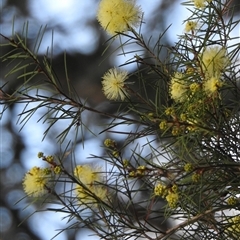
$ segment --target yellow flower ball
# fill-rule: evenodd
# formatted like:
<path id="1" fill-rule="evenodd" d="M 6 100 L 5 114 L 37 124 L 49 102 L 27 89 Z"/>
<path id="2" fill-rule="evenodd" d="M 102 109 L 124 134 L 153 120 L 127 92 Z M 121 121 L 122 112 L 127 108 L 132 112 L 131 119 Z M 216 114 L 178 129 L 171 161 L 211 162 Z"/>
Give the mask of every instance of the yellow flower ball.
<path id="1" fill-rule="evenodd" d="M 160 130 L 165 130 L 167 127 L 167 122 L 168 121 L 164 120 L 160 122 L 159 126 Z"/>
<path id="2" fill-rule="evenodd" d="M 128 75 L 127 71 L 124 71 L 116 68 L 112 68 L 106 72 L 102 78 L 103 80 L 102 79 L 103 92 L 107 99 L 112 100 L 122 100 L 122 101 L 128 96 L 129 96 L 125 88 L 124 89 L 125 84 L 124 83 L 128 78 L 127 74 Z"/>
<path id="3" fill-rule="evenodd" d="M 96 204 L 97 202 L 97 198 L 101 199 L 103 202 L 107 197 L 107 191 L 106 187 L 103 186 L 99 183 L 102 182 L 102 177 L 100 171 L 102 170 L 99 168 L 94 168 L 89 165 L 78 165 L 74 170 L 74 175 L 84 186 L 77 184 L 76 183 L 75 193 L 78 199 L 81 203 L 88 204 Z"/>
<path id="4" fill-rule="evenodd" d="M 154 195 L 157 196 L 165 197 L 167 193 L 167 191 L 166 186 L 161 184 L 162 183 L 160 183 L 156 185 L 154 189 Z"/>
<path id="5" fill-rule="evenodd" d="M 110 147 L 114 148 L 116 145 L 115 141 L 111 139 L 105 139 L 104 144 L 106 147 L 110 148 Z"/>
<path id="6" fill-rule="evenodd" d="M 97 18 L 101 26 L 111 35 L 113 35 L 119 32 L 121 33 L 129 30 L 129 27 L 134 27 L 139 25 L 141 18 L 142 13 L 140 7 L 136 5 L 135 1 L 133 0 L 102 0 L 99 5 L 99 8 L 97 14 Z"/>
<path id="7" fill-rule="evenodd" d="M 179 197 L 178 193 L 176 193 L 170 192 L 166 197 L 166 199 L 170 208 L 176 208 L 177 206 L 177 202 L 178 204 Z"/>
<path id="8" fill-rule="evenodd" d="M 181 113 L 180 116 L 180 120 L 185 122 L 186 120 L 187 122 L 187 115 L 185 113 Z"/>
<path id="9" fill-rule="evenodd" d="M 193 167 L 191 163 L 186 163 L 184 166 L 184 171 L 187 172 L 191 172 L 193 169 Z"/>
<path id="10" fill-rule="evenodd" d="M 53 170 L 55 174 L 60 174 L 62 172 L 62 168 L 59 166 L 55 166 Z"/>
<path id="11" fill-rule="evenodd" d="M 89 165 L 79 165 L 75 167 L 74 171 L 74 175 L 79 181 L 85 185 L 90 185 L 94 183 L 95 182 L 99 182 L 101 181 L 101 177 L 99 171 L 101 170 L 99 169 L 95 169 L 93 168 Z"/>
<path id="12" fill-rule="evenodd" d="M 206 73 L 208 77 L 219 77 L 221 72 L 229 65 L 229 58 L 228 60 L 226 49 L 223 48 L 218 46 L 213 46 L 215 47 L 207 47 L 203 52 L 201 56 L 201 63 L 203 72 L 205 72 Z"/>
<path id="13" fill-rule="evenodd" d="M 235 197 L 232 196 L 228 198 L 227 201 L 228 205 L 234 205 L 238 203 L 238 199 Z"/>
<path id="14" fill-rule="evenodd" d="M 175 100 L 177 102 L 182 102 L 184 101 L 186 97 L 186 93 L 187 87 L 185 84 L 184 77 L 182 73 L 176 72 L 172 78 L 170 84 L 170 94 L 173 100 Z"/>
<path id="15" fill-rule="evenodd" d="M 194 4 L 195 7 L 198 8 L 202 8 L 206 6 L 208 2 L 209 3 L 213 0 L 192 0 Z"/>
<path id="16" fill-rule="evenodd" d="M 98 185 L 91 185 L 84 187 L 77 185 L 76 189 L 75 190 L 76 197 L 77 197 L 80 203 L 84 204 L 88 204 L 95 205 L 99 202 L 98 199 L 98 198 L 103 201 L 105 201 L 107 198 L 107 190 L 105 187 Z"/>
<path id="17" fill-rule="evenodd" d="M 49 192 L 48 187 L 50 179 L 51 181 L 51 177 L 50 175 L 51 171 L 48 169 L 36 167 L 34 167 L 28 171 L 23 179 L 23 188 L 25 192 L 28 196 L 35 197 L 39 197 L 44 195 Z"/>
<path id="18" fill-rule="evenodd" d="M 204 82 L 203 88 L 205 92 L 209 95 L 211 95 L 215 93 L 221 86 L 222 88 L 223 83 L 219 79 L 215 77 L 211 77 L 211 78 Z"/>
<path id="19" fill-rule="evenodd" d="M 196 30 L 197 26 L 197 22 L 195 21 L 187 21 L 185 25 L 185 31 L 188 32 Z"/>

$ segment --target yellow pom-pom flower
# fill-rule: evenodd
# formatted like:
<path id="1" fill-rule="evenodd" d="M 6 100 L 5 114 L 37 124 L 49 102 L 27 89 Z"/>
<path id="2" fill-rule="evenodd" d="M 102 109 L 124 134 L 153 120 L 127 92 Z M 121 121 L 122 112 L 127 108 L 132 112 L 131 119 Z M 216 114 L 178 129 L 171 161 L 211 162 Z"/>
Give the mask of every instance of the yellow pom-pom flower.
<path id="1" fill-rule="evenodd" d="M 204 50 L 201 56 L 202 71 L 206 73 L 208 77 L 213 77 L 213 76 L 218 78 L 219 77 L 221 72 L 226 68 L 229 63 L 229 60 L 226 55 L 226 49 L 223 48 L 218 46 L 213 46 L 215 47 L 209 47 Z"/>
<path id="2" fill-rule="evenodd" d="M 192 0 L 194 4 L 195 7 L 198 8 L 202 8 L 206 6 L 208 2 L 209 3 L 213 0 Z"/>
<path id="3" fill-rule="evenodd" d="M 170 116 L 172 115 L 175 115 L 175 109 L 172 107 L 168 107 L 167 109 L 166 107 L 165 114 Z"/>
<path id="4" fill-rule="evenodd" d="M 184 171 L 187 172 L 191 172 L 193 169 L 193 167 L 191 163 L 186 163 L 184 166 Z"/>
<path id="5" fill-rule="evenodd" d="M 107 99 L 112 100 L 124 100 L 128 94 L 125 88 L 124 89 L 125 84 L 124 82 L 128 79 L 128 75 L 127 71 L 124 71 L 116 68 L 112 68 L 106 72 L 102 78 L 103 80 L 102 79 L 103 92 Z"/>
<path id="6" fill-rule="evenodd" d="M 185 93 L 187 89 L 187 87 L 183 78 L 184 77 L 182 73 L 176 72 L 178 73 L 175 73 L 171 80 L 170 85 L 170 94 L 173 100 L 175 100 L 177 102 L 182 102 L 186 98 L 186 94 Z"/>
<path id="7" fill-rule="evenodd" d="M 140 7 L 136 5 L 135 1 L 133 0 L 102 0 L 99 5 L 99 8 L 97 14 L 97 18 L 101 26 L 111 35 L 112 35 L 116 34 L 116 32 L 121 32 L 119 33 L 125 32 L 129 30 L 129 27 L 134 27 L 139 25 L 141 19 L 141 15 L 142 15 Z"/>
<path id="8" fill-rule="evenodd" d="M 74 170 L 74 176 L 84 185 L 81 185 L 77 184 L 75 191 L 77 197 L 80 202 L 86 204 L 96 204 L 97 202 L 96 198 L 100 198 L 103 202 L 106 198 L 107 196 L 107 189 L 99 183 L 102 181 L 102 177 L 100 173 L 101 168 L 95 169 L 88 165 L 78 165 Z"/>
<path id="9" fill-rule="evenodd" d="M 197 27 L 197 22 L 195 21 L 187 21 L 185 25 L 185 31 L 187 32 L 194 31 Z"/>
<path id="10" fill-rule="evenodd" d="M 101 180 L 100 174 L 97 171 L 101 170 L 99 169 L 94 169 L 89 165 L 79 165 L 75 167 L 74 172 L 74 176 L 77 177 L 78 180 L 80 180 L 80 182 L 86 185 L 90 185 L 94 183 L 95 182 L 100 182 Z"/>
<path id="11" fill-rule="evenodd" d="M 178 204 L 179 197 L 178 193 L 170 192 L 166 197 L 166 199 L 170 208 L 176 208 L 177 206 L 177 202 Z"/>
<path id="12" fill-rule="evenodd" d="M 205 92 L 209 95 L 211 95 L 215 93 L 221 86 L 222 88 L 223 83 L 219 79 L 215 77 L 211 77 L 211 78 L 204 82 L 203 88 Z"/>
<path id="13" fill-rule="evenodd" d="M 167 193 L 167 191 L 166 186 L 161 184 L 162 183 L 160 183 L 156 185 L 154 189 L 154 195 L 157 196 L 165 197 Z"/>
<path id="14" fill-rule="evenodd" d="M 187 115 L 185 113 L 181 113 L 180 116 L 180 120 L 185 122 L 186 120 L 187 122 Z"/>
<path id="15" fill-rule="evenodd" d="M 54 173 L 56 174 L 60 174 L 62 172 L 62 168 L 59 166 L 55 166 L 53 170 Z"/>
<path id="16" fill-rule="evenodd" d="M 116 142 L 114 140 L 110 139 L 105 139 L 104 144 L 106 147 L 111 148 L 109 147 L 115 148 L 116 146 Z"/>
<path id="17" fill-rule="evenodd" d="M 98 201 L 97 198 L 98 198 L 103 201 L 105 201 L 107 197 L 107 189 L 104 187 L 95 185 L 83 187 L 84 186 L 77 185 L 76 189 L 75 190 L 76 195 L 79 201 L 80 202 L 84 204 L 96 205 Z"/>
<path id="18" fill-rule="evenodd" d="M 235 197 L 232 196 L 228 198 L 227 201 L 228 205 L 234 205 L 238 203 L 238 199 Z"/>
<path id="19" fill-rule="evenodd" d="M 35 167 L 33 167 L 33 168 L 28 171 L 30 172 L 27 172 L 23 179 L 23 188 L 26 194 L 31 197 L 39 197 L 44 195 L 49 192 L 48 188 L 50 187 L 49 181 L 51 180 L 51 171 L 50 169 Z"/>
<path id="20" fill-rule="evenodd" d="M 165 130 L 167 127 L 167 122 L 168 121 L 164 120 L 160 122 L 159 127 L 161 130 Z"/>

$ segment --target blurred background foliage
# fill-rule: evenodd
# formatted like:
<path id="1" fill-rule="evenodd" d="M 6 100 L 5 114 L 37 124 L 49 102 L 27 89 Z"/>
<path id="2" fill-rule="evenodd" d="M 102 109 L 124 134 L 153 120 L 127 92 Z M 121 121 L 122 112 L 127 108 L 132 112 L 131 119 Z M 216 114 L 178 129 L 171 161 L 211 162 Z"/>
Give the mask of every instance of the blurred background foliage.
<path id="1" fill-rule="evenodd" d="M 79 97 L 86 100 L 89 105 L 105 111 L 115 111 L 118 106 L 108 104 L 101 90 L 101 77 L 111 66 L 121 64 L 116 60 L 117 52 L 113 53 L 117 45 L 111 44 L 103 58 L 102 54 L 108 44 L 104 44 L 109 38 L 100 27 L 95 17 L 98 0 L 89 0 L 84 4 L 75 2 L 76 6 L 71 14 L 66 7 L 66 16 L 62 16 L 63 12 L 53 11 L 55 6 L 59 4 L 63 5 L 68 1 L 60 1 L 54 0 L 50 1 L 14 0 L 1 0 L 0 29 L 1 33 L 10 37 L 14 17 L 14 30 L 20 35 L 24 22 L 29 21 L 28 40 L 28 45 L 33 46 L 39 27 L 47 25 L 38 57 L 42 59 L 47 50 L 47 46 L 51 46 L 52 36 L 53 34 L 53 67 L 64 89 L 66 85 L 64 66 L 64 51 L 66 55 L 69 79 Z M 54 134 L 49 134 L 41 145 L 42 133 L 40 127 L 41 123 L 37 123 L 37 117 L 28 122 L 26 129 L 19 131 L 20 127 L 17 123 L 19 110 L 19 106 L 12 104 L 4 113 L 1 119 L 0 140 L 1 144 L 0 153 L 1 162 L 0 169 L 1 192 L 0 197 L 0 214 L 1 218 L 0 229 L 1 240 L 25 240 L 50 239 L 55 233 L 49 233 L 49 238 L 45 238 L 41 233 L 46 226 L 45 232 L 50 231 L 48 226 L 52 225 L 53 229 L 62 227 L 54 223 L 57 216 L 46 215 L 38 219 L 33 217 L 19 225 L 29 214 L 35 210 L 35 205 L 28 207 L 25 211 L 21 210 L 27 205 L 25 200 L 15 204 L 18 200 L 24 197 L 22 189 L 22 177 L 27 170 L 34 165 L 37 158 L 37 152 L 44 151 L 48 154 L 57 154 L 61 151 L 54 138 Z M 149 8 L 143 26 L 143 35 L 147 38 L 152 37 L 152 44 L 156 42 L 160 34 L 168 28 L 169 22 L 174 21 L 174 14 L 179 7 L 181 1 L 177 0 L 165 1 L 154 0 L 148 1 L 138 1 L 145 12 L 144 6 Z M 5 78 L 9 66 L 2 62 L 0 66 L 0 79 L 2 87 L 8 80 L 9 84 L 5 86 L 9 93 L 17 88 L 20 80 L 16 80 L 17 75 Z M 163 45 L 170 47 L 175 43 L 176 38 L 167 32 L 161 40 Z M 68 231 L 55 238 L 59 239 L 80 239 L 79 234 L 74 231 Z M 105 119 L 101 119 L 94 115 L 86 115 L 87 122 L 93 126 L 98 122 L 104 123 Z M 94 146 L 96 140 L 94 135 L 85 135 L 86 145 Z M 230 3 L 236 5 L 235 12 L 237 18 L 240 9 L 239 0 L 235 0 Z M 77 157 L 85 161 L 86 155 L 81 148 Z M 0 48 L 1 57 L 12 49 Z M 126 65 L 127 70 L 134 71 L 137 66 Z M 162 51 L 160 58 L 166 58 L 166 52 Z M 82 138 L 77 143 L 82 145 Z M 120 58 L 122 64 L 125 58 Z M 86 231 L 79 228 L 79 232 Z M 180 15 L 185 13 L 179 10 Z M 2 44 L 5 39 L 0 39 Z M 58 132 L 58 127 L 53 131 Z M 148 74 L 143 70 L 142 74 Z M 96 144 L 102 145 L 101 141 Z"/>

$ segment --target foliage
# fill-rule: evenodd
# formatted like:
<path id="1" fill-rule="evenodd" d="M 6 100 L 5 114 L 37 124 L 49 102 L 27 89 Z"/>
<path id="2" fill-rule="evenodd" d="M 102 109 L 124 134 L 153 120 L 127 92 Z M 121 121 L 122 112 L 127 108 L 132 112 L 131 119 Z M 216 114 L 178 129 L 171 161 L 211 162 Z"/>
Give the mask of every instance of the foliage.
<path id="1" fill-rule="evenodd" d="M 161 34 L 152 49 L 151 38 L 147 39 L 140 33 L 143 21 L 140 17 L 140 8 L 134 1 L 118 0 L 119 6 L 126 5 L 128 10 L 120 7 L 105 11 L 108 1 L 103 0 L 99 7 L 98 20 L 105 30 L 111 25 L 112 42 L 120 38 L 122 53 L 127 56 L 131 53 L 124 50 L 126 46 L 138 46 L 135 56 L 118 68 L 112 68 L 102 77 L 103 91 L 107 99 L 117 101 L 119 109 L 116 113 L 108 113 L 91 107 L 81 100 L 72 87 L 68 78 L 67 63 L 65 58 L 67 90 L 62 86 L 52 66 L 51 53 L 47 52 L 43 59 L 38 58 L 38 52 L 45 29 L 40 30 L 34 45 L 30 50 L 27 42 L 28 24 L 24 24 L 21 36 L 13 31 L 12 37 L 1 35 L 6 41 L 1 47 L 11 46 L 11 50 L 0 58 L 7 63 L 10 69 L 6 76 L 6 81 L 1 88 L 1 102 L 4 106 L 2 114 L 11 104 L 22 103 L 26 106 L 19 115 L 19 121 L 23 127 L 28 127 L 28 121 L 39 109 L 45 109 L 39 120 L 49 123 L 42 140 L 54 126 L 64 120 L 70 120 L 70 124 L 55 136 L 60 144 L 66 146 L 62 156 L 47 156 L 40 152 L 37 156 L 47 163 L 48 168 L 33 167 L 23 178 L 23 188 L 30 199 L 55 204 L 56 207 L 46 207 L 47 211 L 61 212 L 66 214 L 69 224 L 65 230 L 83 227 L 87 227 L 102 239 L 240 239 L 239 208 L 240 204 L 239 195 L 239 139 L 240 135 L 239 122 L 239 66 L 239 38 L 230 35 L 240 22 L 233 17 L 234 9 L 229 7 L 230 1 L 213 0 L 209 1 L 187 1 L 182 5 L 189 8 L 190 15 L 186 20 L 185 33 L 179 36 L 179 40 L 174 47 L 161 46 Z M 76 165 L 74 153 L 76 143 L 89 129 L 82 116 L 85 111 L 105 116 L 109 119 L 109 124 L 101 132 L 114 132 L 115 127 L 128 125 L 135 126 L 136 131 L 122 132 L 115 132 L 116 138 L 118 134 L 127 134 L 124 143 L 120 145 L 113 139 L 106 139 L 103 144 L 104 155 L 98 156 L 93 152 L 91 157 L 100 161 L 99 165 L 88 164 Z M 130 153 L 126 153 L 138 138 L 144 138 L 146 142 L 142 149 L 148 148 L 149 152 L 138 151 L 138 146 L 131 148 Z M 138 70 L 131 74 L 121 69 L 124 65 L 136 63 Z M 112 24 L 113 12 L 117 19 L 121 19 L 123 27 L 114 29 Z M 17 88 L 13 90 L 8 87 L 10 83 L 9 76 L 16 76 Z M 169 56 L 164 60 L 160 60 L 160 52 L 166 48 Z M 71 168 L 67 163 L 65 156 L 71 152 Z M 69 141 L 68 135 L 74 131 L 75 137 Z M 38 103 L 34 108 L 28 108 L 31 102 Z M 143 75 L 143 68 L 149 75 Z M 139 31 L 136 27 L 140 24 Z"/>

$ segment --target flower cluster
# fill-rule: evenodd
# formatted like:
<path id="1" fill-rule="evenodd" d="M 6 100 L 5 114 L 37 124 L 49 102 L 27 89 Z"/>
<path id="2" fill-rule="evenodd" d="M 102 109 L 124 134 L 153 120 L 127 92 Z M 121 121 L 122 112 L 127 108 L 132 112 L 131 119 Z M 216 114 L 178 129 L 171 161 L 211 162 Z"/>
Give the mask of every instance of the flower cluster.
<path id="1" fill-rule="evenodd" d="M 178 72 L 174 73 L 174 75 L 171 79 L 170 86 L 170 94 L 171 98 L 177 102 L 183 102 L 191 98 L 191 102 L 194 94 L 198 92 L 202 92 L 202 97 L 205 93 L 208 95 L 213 96 L 217 92 L 219 88 L 223 86 L 223 82 L 220 80 L 221 72 L 229 65 L 229 61 L 226 55 L 226 51 L 224 48 L 214 47 L 209 47 L 204 50 L 202 54 L 199 55 L 199 60 L 201 64 L 201 68 L 200 73 L 197 68 L 191 68 L 191 74 L 189 68 L 185 74 Z M 206 75 L 202 80 L 201 75 L 201 71 Z M 191 76 L 192 78 L 192 74 L 195 74 L 195 80 L 188 77 Z M 195 81 L 198 80 L 198 82 Z"/>
<path id="2" fill-rule="evenodd" d="M 115 141 L 111 139 L 105 139 L 104 143 L 104 147 L 105 146 L 109 149 L 107 149 L 110 154 L 116 158 L 118 158 L 120 156 L 120 152 L 118 148 L 117 149 L 117 145 Z"/>
<path id="3" fill-rule="evenodd" d="M 238 152 L 237 144 L 239 128 L 231 125 L 234 121 L 230 122 L 225 113 L 226 109 L 222 98 L 224 91 L 228 89 L 228 81 L 232 81 L 234 73 L 231 63 L 239 51 L 228 47 L 228 38 L 220 35 L 230 31 L 221 31 L 220 25 L 224 23 L 222 13 L 223 4 L 221 0 L 190 0 L 183 4 L 195 6 L 191 11 L 192 15 L 186 22 L 184 34 L 177 45 L 169 49 L 169 57 L 163 61 L 159 58 L 162 46 L 159 39 L 154 45 L 133 28 L 140 24 L 142 13 L 135 0 L 100 0 L 97 18 L 102 27 L 111 35 L 116 35 L 111 39 L 116 41 L 116 36 L 124 36 L 124 42 L 119 49 L 124 49 L 125 45 L 136 44 L 144 50 L 141 58 L 137 55 L 125 64 L 135 62 L 140 71 L 133 76 L 140 82 L 132 88 L 129 87 L 129 73 L 119 68 L 111 68 L 103 75 L 101 80 L 103 93 L 108 100 L 125 101 L 116 113 L 107 114 L 77 102 L 66 93 L 64 97 L 72 110 L 66 112 L 73 118 L 72 124 L 79 120 L 79 111 L 87 110 L 110 117 L 109 125 L 101 132 L 120 133 L 127 133 L 119 148 L 116 141 L 106 138 L 103 144 L 107 154 L 96 157 L 107 163 L 106 181 L 101 167 L 90 165 L 74 165 L 72 173 L 66 170 L 69 166 L 61 159 L 57 164 L 53 156 L 46 156 L 41 152 L 37 155 L 51 167 L 47 168 L 34 167 L 23 178 L 23 188 L 28 196 L 39 197 L 51 192 L 64 207 L 59 211 L 68 212 L 71 221 L 79 205 L 86 215 L 78 217 L 81 225 L 89 227 L 101 237 L 117 239 L 125 237 L 123 229 L 130 226 L 140 238 L 153 228 L 146 229 L 151 224 L 152 214 L 149 210 L 156 199 L 165 203 L 167 221 L 176 215 L 183 222 L 166 231 L 157 229 L 155 238 L 167 239 L 173 234 L 179 234 L 179 238 L 192 238 L 195 231 L 200 231 L 199 239 L 205 234 L 212 239 L 211 233 L 231 236 L 238 239 L 240 234 L 240 216 L 234 216 L 224 222 L 225 215 L 218 221 L 218 210 L 237 209 L 239 201 L 237 188 L 239 168 L 236 161 Z M 111 130 L 121 124 L 136 125 L 136 130 Z M 65 192 L 58 193 L 59 188 L 54 188 L 53 183 L 64 184 Z M 140 151 L 138 138 L 145 138 L 147 142 Z M 147 137 L 156 133 L 160 136 L 160 141 Z M 163 217 L 162 212 L 154 211 L 154 218 Z M 141 230 L 138 223 L 149 219 L 149 224 L 141 223 Z M 135 142 L 137 146 L 130 150 Z M 210 221 L 201 225 L 201 221 Z M 232 131 L 234 136 L 232 141 L 231 137 Z M 232 158 L 230 152 L 235 153 Z M 142 199 L 142 190 L 145 194 Z M 146 154 L 146 149 L 151 152 Z M 130 39 L 125 41 L 125 37 Z M 77 112 L 75 117 L 75 107 Z M 57 112 L 61 111 L 58 107 Z"/>
<path id="4" fill-rule="evenodd" d="M 134 27 L 139 25 L 141 18 L 141 11 L 140 7 L 136 5 L 134 0 L 102 0 L 99 5 L 98 13 L 97 14 L 97 18 L 101 26 L 111 35 L 128 31 L 130 27 Z"/>
<path id="5" fill-rule="evenodd" d="M 169 190 L 165 185 L 163 185 L 160 183 L 159 183 L 155 186 L 154 190 L 154 194 L 155 196 L 159 196 L 166 199 L 167 203 L 168 201 L 168 206 L 171 208 L 176 208 L 179 200 L 178 188 L 177 185 L 173 185 Z"/>
<path id="6" fill-rule="evenodd" d="M 159 126 L 160 130 L 168 130 L 170 127 L 174 136 L 186 133 L 200 131 L 205 131 L 203 123 L 210 123 L 213 117 L 212 113 L 221 100 L 220 91 L 225 84 L 222 79 L 222 73 L 230 64 L 226 49 L 216 46 L 211 47 L 206 47 L 203 52 L 198 54 L 196 58 L 197 62 L 192 61 L 191 66 L 186 66 L 186 70 L 181 72 L 175 72 L 170 80 L 169 89 L 169 95 L 176 102 L 165 110 L 166 118 L 161 119 Z"/>
<path id="7" fill-rule="evenodd" d="M 139 166 L 135 169 L 130 171 L 129 173 L 129 177 L 141 177 L 145 175 L 147 171 L 147 170 L 146 166 L 142 165 Z"/>
<path id="8" fill-rule="evenodd" d="M 106 200 L 107 196 L 107 191 L 106 187 L 101 184 L 102 180 L 102 177 L 100 171 L 102 170 L 99 168 L 94 168 L 88 165 L 79 165 L 75 167 L 74 171 L 74 175 L 76 178 L 80 183 L 81 184 L 76 184 L 75 192 L 78 199 L 81 203 L 86 204 L 95 204 L 100 201 L 95 200 L 97 199 L 96 198 L 101 200 L 102 201 Z"/>

